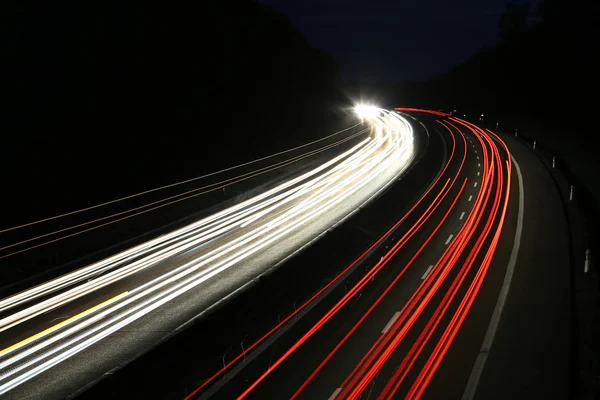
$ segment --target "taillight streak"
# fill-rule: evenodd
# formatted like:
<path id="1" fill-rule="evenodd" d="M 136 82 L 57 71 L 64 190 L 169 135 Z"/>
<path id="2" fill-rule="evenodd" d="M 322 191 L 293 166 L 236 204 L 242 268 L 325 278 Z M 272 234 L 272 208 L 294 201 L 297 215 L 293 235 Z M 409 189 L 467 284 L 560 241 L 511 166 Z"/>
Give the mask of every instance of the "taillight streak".
<path id="1" fill-rule="evenodd" d="M 433 333 L 443 316 L 461 285 L 467 274 L 468 269 L 462 268 L 451 285 L 450 289 L 443 298 L 442 302 L 435 312 L 432 318 L 430 319 L 425 328 L 411 348 L 378 398 L 382 399 L 387 396 L 392 397 L 410 370 L 426 343 Z M 472 252 L 469 258 L 474 254 Z M 468 263 L 469 259 L 465 262 Z"/>
<path id="2" fill-rule="evenodd" d="M 368 366 L 373 360 L 372 354 L 376 354 L 375 349 L 381 346 L 381 342 L 392 336 L 392 332 L 388 331 L 389 334 L 384 335 L 378 339 L 378 340 L 365 356 L 361 360 L 359 363 L 340 387 L 343 388 L 339 396 L 343 398 L 354 385 L 356 381 L 361 375 L 360 373 L 365 371 L 363 366 L 366 362 Z M 458 130 L 462 137 L 464 146 L 464 152 L 459 169 L 453 180 L 453 184 L 462 170 L 466 158 L 467 150 L 467 144 L 464 135 Z M 406 314 L 401 311 L 400 316 L 392 326 L 399 326 L 406 317 Z M 437 121 L 447 129 L 453 137 L 454 136 L 453 132 L 441 122 Z M 410 301 L 404 307 L 412 307 Z M 432 239 L 433 235 L 427 239 L 426 244 Z M 441 225 L 434 231 L 435 234 Z M 417 255 L 421 252 L 419 251 Z"/>
<path id="3" fill-rule="evenodd" d="M 504 221 L 510 193 L 511 163 L 507 160 L 507 182 L 503 207 L 495 234 L 490 245 L 483 261 L 474 279 L 444 333 L 412 387 L 409 392 L 407 398 L 420 397 L 423 393 L 446 353 L 464 320 L 479 290 L 488 270 L 497 245 Z M 496 205 L 499 206 L 501 198 L 502 184 L 502 174 L 499 174 L 499 182 L 497 194 L 495 200 Z M 492 142 L 491 144 L 500 170 L 501 168 L 501 159 L 498 150 Z M 498 207 L 497 206 L 494 213 L 494 220 L 498 213 Z M 491 225 L 486 234 L 488 236 L 491 229 Z M 486 141 L 492 141 L 486 136 Z M 468 267 L 471 268 L 473 260 Z"/>
<path id="4" fill-rule="evenodd" d="M 453 264 L 458 258 L 466 245 L 466 239 L 472 225 L 474 217 L 485 202 L 481 195 L 486 191 L 487 185 L 482 185 L 473 211 L 470 216 L 467 224 L 463 225 L 457 237 L 446 250 L 436 265 L 443 265 L 450 256 L 450 264 L 444 268 L 433 268 L 432 272 L 405 305 L 393 325 L 384 336 L 380 338 L 368 361 L 367 365 L 373 363 L 372 367 L 363 366 L 347 386 L 343 387 L 341 398 L 358 398 L 362 392 L 380 370 L 423 312 L 449 273 Z M 413 312 L 412 308 L 418 303 L 417 308 Z M 465 240 L 458 240 L 461 236 Z M 488 160 L 485 156 L 484 162 Z M 375 361 L 378 354 L 379 358 Z"/>
<path id="5" fill-rule="evenodd" d="M 492 210 L 483 230 L 479 237 L 475 246 L 472 250 L 467 259 L 466 266 L 463 266 L 454 280 L 449 291 L 445 295 L 441 305 L 437 309 L 419 338 L 403 361 L 379 398 L 383 398 L 387 395 L 393 395 L 411 367 L 434 330 L 453 299 L 470 269 L 483 244 L 484 240 L 488 237 L 493 224 L 497 216 L 501 198 L 502 182 L 502 166 L 498 150 L 487 135 L 481 135 L 469 127 L 482 144 L 484 161 L 484 179 L 473 211 L 463 227 L 468 229 L 461 229 L 460 239 L 457 237 L 450 247 L 454 248 L 449 252 L 440 260 L 439 264 L 443 264 L 442 259 L 448 258 L 450 254 L 454 253 L 451 259 L 450 268 L 456 263 L 473 235 L 477 226 L 478 226 L 484 209 L 493 190 L 491 187 L 495 170 L 498 170 L 497 189 L 495 193 Z M 361 384 L 356 387 L 348 397 L 353 398 L 359 395 L 379 369 L 377 367 L 382 365 L 389 357 L 396 346 L 392 344 L 378 362 L 361 381 Z M 396 319 L 393 325 L 377 342 L 384 341 L 383 338 L 392 336 L 406 317 L 406 313 L 401 312 L 402 317 Z M 496 168 L 494 168 L 494 163 L 488 163 L 488 155 L 486 147 L 482 137 L 489 143 L 491 151 L 496 162 Z M 488 265 L 496 245 L 499 234 L 496 234 L 493 244 L 487 253 L 485 259 Z M 423 286 L 425 288 L 437 277 L 439 268 L 434 268 L 433 273 L 428 276 Z M 347 379 L 342 386 L 345 389 L 340 393 L 341 397 L 346 398 L 345 394 L 352 388 L 356 379 L 355 377 L 352 382 L 348 385 Z M 384 344 L 379 344 L 378 351 L 374 351 L 374 347 L 370 350 L 371 355 L 369 361 L 372 362 L 374 355 L 380 352 Z M 408 360 L 413 357 L 408 368 L 405 370 Z M 440 280 L 438 277 L 438 283 L 444 280 L 445 276 Z M 403 372 L 402 377 L 398 380 L 398 376 Z M 505 210 L 500 220 L 503 221 Z M 510 174 L 510 164 L 507 162 L 509 170 Z M 411 306 L 404 306 L 410 310 Z M 504 210 L 506 209 L 507 201 L 505 203 Z M 361 370 L 364 374 L 365 367 Z M 426 332 L 428 336 L 424 339 Z M 453 124 L 448 123 L 457 129 Z M 434 375 L 432 371 L 430 375 Z M 508 194 L 506 198 L 508 201 Z"/>
<path id="6" fill-rule="evenodd" d="M 442 360 L 447 352 L 475 299 L 488 270 L 497 245 L 504 221 L 511 187 L 507 185 L 503 210 L 500 219 L 496 232 L 483 262 L 460 305 L 435 349 L 409 392 L 407 398 L 419 398 L 423 393 Z M 510 167 L 508 173 L 510 179 Z"/>

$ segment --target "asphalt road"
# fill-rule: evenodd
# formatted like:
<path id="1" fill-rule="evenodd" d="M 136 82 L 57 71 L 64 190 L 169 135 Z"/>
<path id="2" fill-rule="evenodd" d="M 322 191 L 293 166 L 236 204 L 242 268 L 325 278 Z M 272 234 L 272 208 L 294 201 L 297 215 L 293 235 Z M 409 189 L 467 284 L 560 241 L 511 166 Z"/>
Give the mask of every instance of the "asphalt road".
<path id="1" fill-rule="evenodd" d="M 429 145 L 419 161 L 407 176 L 342 226 L 336 241 L 326 236 L 313 250 L 296 257 L 274 277 L 194 326 L 175 338 L 84 393 L 83 398 L 98 399 L 111 397 L 210 398 L 226 399 L 241 398 L 353 398 L 417 397 L 458 399 L 519 398 L 568 398 L 570 322 L 568 252 L 565 221 L 558 196 L 550 178 L 534 155 L 517 142 L 505 137 L 510 156 L 499 138 L 488 134 L 487 149 L 498 148 L 495 169 L 504 164 L 501 184 L 497 176 L 487 179 L 490 186 L 483 190 L 483 147 L 476 134 L 460 121 L 436 115 L 410 112 L 429 130 Z M 476 272 L 484 272 L 485 257 L 479 255 L 469 271 L 467 254 L 484 234 L 485 226 L 498 234 L 495 250 L 482 280 Z M 298 288 L 307 286 L 304 272 L 307 265 L 316 265 L 330 286 L 298 313 L 294 314 L 309 296 Z M 409 233 L 440 193 L 446 179 L 456 179 L 455 185 L 423 224 L 389 259 L 387 255 Z M 458 240 L 471 214 L 481 215 L 472 234 L 464 237 L 464 246 L 455 248 L 456 264 L 450 258 L 436 265 L 442 254 Z M 502 221 L 489 198 L 478 212 L 475 203 L 480 193 L 501 194 L 511 190 L 507 201 L 495 203 L 506 207 Z M 473 300 L 459 327 L 450 328 L 464 299 Z M 459 138 L 458 128 L 463 132 L 466 145 L 457 140 L 454 154 L 452 150 L 452 136 Z M 347 262 L 333 273 L 326 268 L 329 264 L 341 263 L 345 254 Z M 481 283 L 475 297 L 466 295 L 474 282 Z M 484 250 L 490 249 L 494 241 L 488 236 L 480 242 Z M 454 286 L 456 298 L 444 304 L 444 299 Z M 461 285 L 452 286 L 449 281 L 464 275 Z M 449 273 L 445 279 L 433 278 L 436 271 Z M 456 184 L 469 179 L 462 190 Z M 445 338 L 447 333 L 454 333 L 450 343 Z M 450 131 L 435 121 L 445 121 Z M 460 173 L 461 154 L 466 156 Z M 508 179 L 508 158 L 512 160 Z M 439 175 L 448 159 L 448 168 Z M 437 321 L 437 329 L 427 325 Z M 438 281 L 438 290 L 430 289 Z M 408 313 L 404 307 L 413 304 Z M 346 297 L 348 301 L 336 309 Z"/>
<path id="2" fill-rule="evenodd" d="M 394 115 L 387 114 L 382 119 L 373 118 L 371 135 L 326 164 L 251 203 L 241 205 L 228 213 L 181 230 L 172 236 L 163 236 L 130 254 L 120 255 L 121 259 L 90 266 L 91 272 L 84 274 L 81 269 L 70 275 L 73 281 L 62 287 L 57 279 L 48 285 L 57 287 L 50 293 L 36 293 L 41 287 L 32 289 L 30 298 L 18 304 L 16 297 L 3 300 L 4 307 L 0 337 L 0 392 L 10 398 L 62 398 L 73 393 L 148 349 L 178 329 L 182 325 L 274 266 L 281 260 L 299 250 L 343 220 L 383 190 L 409 167 L 414 156 L 410 126 Z"/>
<path id="3" fill-rule="evenodd" d="M 361 261 L 361 267 L 347 277 L 301 318 L 281 327 L 270 345 L 249 353 L 245 361 L 224 371 L 216 380 L 203 382 L 191 397 L 206 398 L 312 398 L 407 397 L 461 398 L 481 350 L 515 247 L 515 235 L 520 237 L 518 167 L 508 163 L 510 156 L 499 138 L 475 129 L 462 121 L 423 114 L 417 114 L 429 130 L 444 136 L 449 161 L 446 169 L 422 200 L 392 233 L 383 238 L 383 245 Z M 426 220 L 419 226 L 418 220 L 424 216 Z M 444 127 L 435 120 L 444 120 Z"/>
<path id="4" fill-rule="evenodd" d="M 388 174 L 378 174 L 371 190 L 344 201 L 338 216 L 326 213 L 298 233 L 278 241 L 274 247 L 245 259 L 243 268 L 231 268 L 136 321 L 7 394 L 15 398 L 64 397 L 75 393 L 84 398 L 307 398 L 530 398 L 566 398 L 568 389 L 569 307 L 568 259 L 565 223 L 557 193 L 540 163 L 518 143 L 493 135 L 463 120 L 440 114 L 403 110 L 416 130 L 419 157 L 397 182 L 398 167 Z M 215 242 L 205 242 L 148 269 L 141 280 L 121 280 L 127 285 L 139 285 L 220 246 Z M 238 296 L 181 329 L 176 329 L 249 280 L 256 283 Z M 252 279 L 325 231 L 317 242 L 259 280 Z M 380 195 L 354 213 L 367 197 L 394 180 Z M 245 233 L 238 226 L 220 239 L 232 241 Z M 121 287 L 103 293 L 104 298 L 120 294 Z M 151 351 L 138 356 L 166 337 L 171 338 Z M 114 375 L 105 371 L 129 362 Z M 89 308 L 97 297 L 69 314 Z M 333 232 L 327 229 L 350 214 Z M 51 310 L 44 323 L 56 323 Z M 280 208 L 282 213 L 293 208 L 295 203 Z M 264 223 L 277 219 L 271 215 Z"/>

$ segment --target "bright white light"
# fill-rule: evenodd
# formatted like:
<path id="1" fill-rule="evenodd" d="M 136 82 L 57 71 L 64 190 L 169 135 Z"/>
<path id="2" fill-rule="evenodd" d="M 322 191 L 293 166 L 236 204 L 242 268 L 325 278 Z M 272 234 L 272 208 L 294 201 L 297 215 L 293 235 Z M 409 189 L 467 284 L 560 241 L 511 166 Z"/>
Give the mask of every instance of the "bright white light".
<path id="1" fill-rule="evenodd" d="M 382 111 L 377 107 L 369 105 L 360 104 L 355 106 L 355 111 L 361 119 L 373 119 L 377 117 L 380 113 Z"/>

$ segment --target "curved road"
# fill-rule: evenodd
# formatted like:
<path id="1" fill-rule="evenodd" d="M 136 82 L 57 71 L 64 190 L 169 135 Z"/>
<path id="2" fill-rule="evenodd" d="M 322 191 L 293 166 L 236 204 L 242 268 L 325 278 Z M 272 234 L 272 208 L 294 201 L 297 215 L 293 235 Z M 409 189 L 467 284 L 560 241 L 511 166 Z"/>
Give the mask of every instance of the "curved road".
<path id="1" fill-rule="evenodd" d="M 432 131 L 442 136 L 449 155 L 438 177 L 412 209 L 381 238 L 385 246 L 361 259 L 367 267 L 342 278 L 352 284 L 329 294 L 329 299 L 313 306 L 298 322 L 290 322 L 277 337 L 273 345 L 248 353 L 251 362 L 230 366 L 224 379 L 208 379 L 189 394 L 189 398 L 335 398 L 413 398 L 428 397 L 460 398 L 467 386 L 503 282 L 502 278 L 516 256 L 522 223 L 519 198 L 519 167 L 514 163 L 504 142 L 495 135 L 463 120 L 434 112 L 418 118 Z M 468 327 L 472 339 L 465 342 L 463 325 Z M 454 371 L 448 378 L 447 365 Z"/>

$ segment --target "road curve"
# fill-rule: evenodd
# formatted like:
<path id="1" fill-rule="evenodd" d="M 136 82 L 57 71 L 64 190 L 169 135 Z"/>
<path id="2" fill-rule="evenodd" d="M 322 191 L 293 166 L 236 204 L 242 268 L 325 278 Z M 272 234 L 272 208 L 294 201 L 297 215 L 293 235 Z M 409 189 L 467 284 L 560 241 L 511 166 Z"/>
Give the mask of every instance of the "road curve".
<path id="1" fill-rule="evenodd" d="M 436 132 L 444 138 L 449 156 L 439 175 L 408 212 L 393 224 L 380 239 L 385 246 L 366 252 L 357 259 L 365 268 L 343 277 L 344 284 L 328 293 L 328 298 L 312 306 L 298 321 L 286 319 L 275 330 L 281 330 L 269 346 L 247 346 L 243 364 L 236 359 L 191 391 L 187 398 L 300 398 L 358 399 L 365 396 L 382 399 L 401 397 L 410 398 L 432 397 L 460 398 L 480 348 L 487 325 L 495 303 L 501 284 L 511 253 L 517 217 L 515 199 L 518 194 L 515 165 L 505 144 L 498 136 L 464 120 L 439 112 L 419 113 L 423 110 L 401 109 L 402 113 L 417 113 L 431 132 Z M 456 356 L 455 338 L 466 330 L 473 335 L 472 346 L 464 345 L 462 358 Z M 449 381 L 435 378 L 445 360 L 451 360 L 456 367 Z"/>

